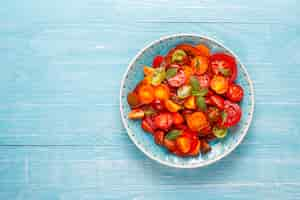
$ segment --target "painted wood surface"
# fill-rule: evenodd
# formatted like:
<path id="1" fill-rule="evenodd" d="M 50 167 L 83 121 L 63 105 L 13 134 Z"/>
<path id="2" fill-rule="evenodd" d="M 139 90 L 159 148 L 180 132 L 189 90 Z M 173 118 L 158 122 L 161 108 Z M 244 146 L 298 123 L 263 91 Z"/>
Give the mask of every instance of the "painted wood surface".
<path id="1" fill-rule="evenodd" d="M 115 0 L 111 1 L 89 0 L 84 1 L 64 0 L 41 1 L 33 0 L 23 1 L 12 0 L 3 2 L 0 8 L 0 60 L 1 64 L 0 83 L 1 92 L 0 97 L 0 199 L 37 200 L 61 200 L 78 199 L 85 200 L 110 199 L 222 199 L 300 199 L 300 92 L 299 88 L 300 70 L 300 25 L 299 21 L 300 4 L 297 0 L 279 1 L 264 0 L 258 1 L 239 1 L 235 0 L 219 1 L 211 0 L 171 1 L 165 0 L 143 1 Z M 246 66 L 254 83 L 256 106 L 253 122 L 246 138 L 236 151 L 223 160 L 209 167 L 191 170 L 180 170 L 162 166 L 146 158 L 130 141 L 121 123 L 118 102 L 120 80 L 130 60 L 140 49 L 153 40 L 165 35 L 182 32 L 195 33 L 206 35 L 220 41 L 235 52 Z"/>

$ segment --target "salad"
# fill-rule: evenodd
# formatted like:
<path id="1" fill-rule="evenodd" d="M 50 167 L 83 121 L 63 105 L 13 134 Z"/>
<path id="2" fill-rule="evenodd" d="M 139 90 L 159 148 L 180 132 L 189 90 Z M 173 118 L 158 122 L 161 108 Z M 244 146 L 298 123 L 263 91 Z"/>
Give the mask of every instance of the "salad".
<path id="1" fill-rule="evenodd" d="M 128 114 L 128 118 L 132 120 L 141 120 L 141 128 L 145 131 L 153 135 L 155 143 L 164 147 L 170 152 L 180 157 L 191 156 L 196 156 L 200 153 L 205 154 L 211 150 L 210 142 L 216 139 L 222 139 L 229 133 L 228 128 L 237 125 L 241 118 L 242 113 L 239 104 L 243 97 L 243 88 L 235 82 L 238 72 L 235 58 L 229 54 L 220 52 L 212 54 L 207 46 L 203 44 L 194 45 L 183 43 L 173 48 L 165 55 L 158 55 L 154 57 L 152 66 L 143 66 L 144 78 L 137 84 L 133 91 L 128 93 L 127 100 L 132 110 Z"/>

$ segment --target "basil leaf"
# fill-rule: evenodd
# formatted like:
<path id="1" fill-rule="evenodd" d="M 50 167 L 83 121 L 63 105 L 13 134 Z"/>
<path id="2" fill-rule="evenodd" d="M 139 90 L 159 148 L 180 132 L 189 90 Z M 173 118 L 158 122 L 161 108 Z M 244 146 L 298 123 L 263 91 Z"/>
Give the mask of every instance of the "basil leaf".
<path id="1" fill-rule="evenodd" d="M 169 131 L 165 137 L 166 137 L 166 139 L 170 140 L 174 140 L 179 136 L 181 135 L 182 131 L 180 130 L 175 129 L 170 131 Z"/>
<path id="2" fill-rule="evenodd" d="M 208 93 L 208 89 L 207 88 L 203 88 L 198 91 L 193 90 L 192 93 L 193 96 L 204 96 Z"/>
<path id="3" fill-rule="evenodd" d="M 200 85 L 198 80 L 195 76 L 191 76 L 190 79 L 190 85 L 191 85 L 193 90 L 198 91 L 200 89 Z"/>
<path id="4" fill-rule="evenodd" d="M 205 98 L 202 96 L 197 96 L 196 101 L 196 103 L 199 109 L 204 110 L 206 110 L 206 105 Z"/>
<path id="5" fill-rule="evenodd" d="M 178 69 L 176 68 L 169 68 L 166 72 L 166 79 L 169 79 L 173 77 L 177 74 Z"/>
<path id="6" fill-rule="evenodd" d="M 220 68 L 219 66 L 218 71 L 225 76 L 230 76 L 231 74 L 231 70 L 227 68 L 228 69 L 221 67 Z"/>

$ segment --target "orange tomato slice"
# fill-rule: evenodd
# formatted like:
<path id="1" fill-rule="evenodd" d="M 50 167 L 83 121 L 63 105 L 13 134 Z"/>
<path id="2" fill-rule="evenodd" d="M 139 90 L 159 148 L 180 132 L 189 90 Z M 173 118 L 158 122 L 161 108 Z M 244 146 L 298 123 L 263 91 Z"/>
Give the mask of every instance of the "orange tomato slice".
<path id="1" fill-rule="evenodd" d="M 195 96 L 191 96 L 187 98 L 184 103 L 184 107 L 188 109 L 196 109 L 197 108 Z"/>
<path id="2" fill-rule="evenodd" d="M 200 112 L 195 112 L 192 114 L 186 116 L 187 124 L 189 128 L 193 131 L 197 131 L 197 132 L 206 127 L 208 123 L 207 119 L 204 113 L 199 111 Z"/>
<path id="3" fill-rule="evenodd" d="M 169 96 L 170 92 L 169 87 L 163 84 L 160 85 L 156 87 L 155 86 L 154 93 L 155 99 L 164 100 L 170 99 L 169 98 Z"/>
<path id="4" fill-rule="evenodd" d="M 179 105 L 170 100 L 166 100 L 165 102 L 165 106 L 167 110 L 171 112 L 175 112 L 179 111 L 182 107 Z"/>
<path id="5" fill-rule="evenodd" d="M 183 67 L 184 74 L 186 78 L 185 84 L 188 84 L 190 80 L 190 78 L 194 73 L 193 68 L 189 66 L 188 67 L 187 65 Z"/>
<path id="6" fill-rule="evenodd" d="M 143 71 L 145 76 L 153 76 L 155 69 L 151 67 L 145 66 L 144 65 Z"/>
<path id="7" fill-rule="evenodd" d="M 191 148 L 192 143 L 190 138 L 188 137 L 182 136 L 180 136 L 176 138 L 176 144 L 177 148 L 180 152 L 185 154 L 189 152 Z"/>
<path id="8" fill-rule="evenodd" d="M 143 85 L 139 86 L 138 91 L 138 95 L 139 99 L 142 104 L 150 104 L 154 99 L 154 89 L 151 85 L 141 84 Z"/>
<path id="9" fill-rule="evenodd" d="M 198 44 L 197 46 L 196 44 L 196 48 L 202 53 L 200 54 L 206 57 L 209 57 L 210 55 L 210 50 L 206 45 L 202 44 Z"/>
<path id="10" fill-rule="evenodd" d="M 215 75 L 217 76 L 214 76 L 210 83 L 210 85 L 211 89 L 215 91 L 218 94 L 222 94 L 226 93 L 226 92 L 228 89 L 229 84 L 228 83 L 228 79 L 227 79 L 223 76 L 219 75 Z"/>
<path id="11" fill-rule="evenodd" d="M 193 58 L 191 64 L 192 67 L 194 72 L 196 73 L 194 74 L 201 75 L 203 74 L 207 71 L 208 67 L 208 58 L 203 56 L 197 56 Z"/>

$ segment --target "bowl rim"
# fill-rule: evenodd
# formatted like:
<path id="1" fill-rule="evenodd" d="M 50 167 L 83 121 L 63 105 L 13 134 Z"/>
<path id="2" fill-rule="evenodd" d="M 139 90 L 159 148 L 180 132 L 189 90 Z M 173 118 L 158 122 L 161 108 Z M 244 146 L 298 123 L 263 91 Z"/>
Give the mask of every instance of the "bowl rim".
<path id="1" fill-rule="evenodd" d="M 248 72 L 246 68 L 239 58 L 235 53 L 220 42 L 210 37 L 203 35 L 192 33 L 177 33 L 179 34 L 174 34 L 163 36 L 149 43 L 143 48 L 134 56 L 129 63 L 121 81 L 120 93 L 119 97 L 120 103 L 120 111 L 123 125 L 125 128 L 129 137 L 138 149 L 142 151 L 146 156 L 155 161 L 159 163 L 170 167 L 179 168 L 186 168 L 184 169 L 193 168 L 197 168 L 207 166 L 216 162 L 226 157 L 238 147 L 243 140 L 247 133 L 252 121 L 253 117 L 254 109 L 255 105 L 254 90 L 253 83 Z M 202 38 L 215 43 L 219 45 L 235 57 L 238 62 L 246 75 L 246 78 L 249 85 L 251 95 L 250 96 L 252 104 L 249 113 L 246 126 L 242 131 L 243 131 L 237 142 L 232 145 L 228 150 L 224 151 L 224 153 L 217 156 L 214 159 L 208 160 L 204 162 L 200 162 L 196 164 L 188 165 L 176 164 L 165 161 L 153 156 L 153 155 L 145 150 L 143 146 L 139 144 L 133 136 L 128 133 L 132 131 L 128 126 L 124 116 L 124 111 L 122 107 L 122 101 L 123 87 L 125 84 L 126 78 L 129 71 L 132 67 L 138 57 L 142 55 L 144 51 L 145 51 L 153 45 L 165 40 L 172 38 L 176 38 L 177 37 L 195 37 Z"/>

